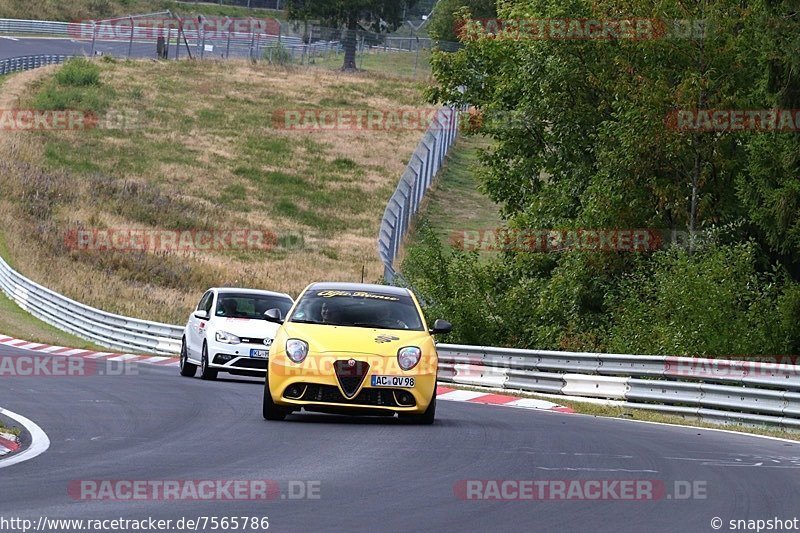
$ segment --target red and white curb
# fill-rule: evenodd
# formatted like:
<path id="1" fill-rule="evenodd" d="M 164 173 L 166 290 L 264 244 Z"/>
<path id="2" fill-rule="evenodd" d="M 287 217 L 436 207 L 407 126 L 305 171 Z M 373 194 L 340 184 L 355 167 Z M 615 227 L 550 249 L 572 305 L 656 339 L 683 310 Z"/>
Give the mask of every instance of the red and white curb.
<path id="1" fill-rule="evenodd" d="M 9 347 L 61 357 L 81 357 L 86 359 L 99 360 L 105 360 L 119 362 L 134 362 L 138 364 L 147 364 L 161 366 L 168 366 L 175 367 L 180 366 L 177 358 L 143 355 L 126 354 L 107 352 L 99 352 L 88 350 L 70 348 L 30 342 L 2 335 L 0 335 L 0 346 L 4 345 Z"/>
<path id="2" fill-rule="evenodd" d="M 454 401 L 474 403 L 528 409 L 552 411 L 566 413 L 574 413 L 573 409 L 566 407 L 544 400 L 529 398 L 523 398 L 507 395 L 466 390 L 454 389 L 442 386 L 437 386 L 437 400 Z"/>
<path id="3" fill-rule="evenodd" d="M 21 450 L 17 442 L 16 438 L 8 439 L 1 434 L 0 437 L 8 441 L 14 449 L 9 448 L 6 443 L 2 446 L 10 450 L 1 455 L 6 455 L 12 451 L 17 452 L 10 456 L 0 461 L 0 469 L 9 467 L 32 459 L 40 455 L 48 450 L 50 446 L 50 440 L 46 433 L 35 423 L 29 419 L 21 415 L 0 407 L 0 415 L 9 418 L 25 429 L 30 436 L 30 443 L 26 448 Z"/>
<path id="4" fill-rule="evenodd" d="M 0 432 L 0 457 L 12 452 L 14 452 L 18 450 L 20 446 L 15 435 Z"/>

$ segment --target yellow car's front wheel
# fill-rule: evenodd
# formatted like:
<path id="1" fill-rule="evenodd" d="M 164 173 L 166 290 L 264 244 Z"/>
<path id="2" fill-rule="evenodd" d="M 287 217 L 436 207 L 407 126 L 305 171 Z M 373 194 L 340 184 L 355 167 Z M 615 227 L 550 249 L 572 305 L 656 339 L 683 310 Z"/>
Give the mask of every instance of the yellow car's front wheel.
<path id="1" fill-rule="evenodd" d="M 274 402 L 272 398 L 269 386 L 269 377 L 268 374 L 265 381 L 262 411 L 264 419 L 272 421 L 279 421 L 284 420 L 287 415 L 291 412 L 291 410 L 277 405 Z"/>
<path id="2" fill-rule="evenodd" d="M 436 393 L 434 390 L 434 395 L 425 412 L 421 414 L 411 414 L 401 413 L 399 416 L 411 423 L 423 425 L 432 425 L 435 419 L 436 403 Z"/>

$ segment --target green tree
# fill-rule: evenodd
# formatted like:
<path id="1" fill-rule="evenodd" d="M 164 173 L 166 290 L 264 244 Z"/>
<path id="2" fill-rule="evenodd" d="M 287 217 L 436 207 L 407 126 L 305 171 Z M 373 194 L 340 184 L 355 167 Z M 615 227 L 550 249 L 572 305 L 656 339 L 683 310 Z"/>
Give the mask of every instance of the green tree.
<path id="1" fill-rule="evenodd" d="M 366 29 L 376 32 L 380 32 L 389 29 L 396 29 L 403 22 L 402 18 L 407 9 L 416 4 L 418 0 L 328 0 L 324 1 L 314 0 L 289 0 L 288 7 L 289 17 L 296 20 L 319 20 L 322 24 L 333 27 L 343 27 L 345 31 L 344 46 L 345 55 L 342 69 L 346 71 L 356 70 L 357 33 L 359 29 Z"/>
<path id="2" fill-rule="evenodd" d="M 429 34 L 436 40 L 456 43 L 459 39 L 459 29 L 462 24 L 461 15 L 465 7 L 473 19 L 489 19 L 497 17 L 496 0 L 440 0 L 434 8 L 429 25 Z"/>
<path id="3" fill-rule="evenodd" d="M 576 228 L 662 228 L 699 232 L 719 225 L 732 228 L 719 247 L 750 243 L 750 266 L 757 272 L 771 272 L 774 264 L 782 272 L 773 279 L 791 294 L 800 276 L 800 146 L 796 132 L 679 131 L 669 119 L 678 110 L 798 108 L 800 91 L 800 23 L 795 0 L 722 0 L 689 3 L 679 0 L 507 0 L 497 4 L 500 19 L 654 19 L 662 21 L 661 32 L 644 39 L 507 39 L 473 30 L 457 53 L 436 53 L 432 62 L 436 84 L 427 91 L 431 101 L 470 106 L 481 117 L 473 122 L 473 131 L 493 137 L 495 148 L 482 156 L 482 187 L 500 206 L 509 227 L 521 229 Z M 619 317 L 620 292 L 632 289 L 622 281 L 657 257 L 579 252 L 540 254 L 510 249 L 500 261 L 507 278 L 526 288 L 529 311 L 528 342 L 553 347 L 604 347 Z M 685 255 L 686 268 L 665 269 L 664 277 L 679 284 L 687 273 L 705 278 L 695 286 L 715 288 L 716 264 L 741 257 L 736 251 L 721 253 L 711 261 L 691 245 Z M 685 313 L 672 331 L 691 329 L 695 314 Z M 743 298 L 758 297 L 758 284 L 742 283 Z M 703 325 L 699 335 L 714 335 L 716 326 Z M 734 313 L 749 313 L 752 307 L 731 307 Z M 493 297 L 507 299 L 508 292 Z"/>

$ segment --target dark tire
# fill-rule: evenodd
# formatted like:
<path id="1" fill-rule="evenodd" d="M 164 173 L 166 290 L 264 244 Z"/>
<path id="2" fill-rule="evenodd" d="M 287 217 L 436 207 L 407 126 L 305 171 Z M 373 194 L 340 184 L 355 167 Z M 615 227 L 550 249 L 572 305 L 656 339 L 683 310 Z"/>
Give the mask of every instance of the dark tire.
<path id="1" fill-rule="evenodd" d="M 197 369 L 197 365 L 193 364 L 188 361 L 188 350 L 184 339 L 182 342 L 182 345 L 180 359 L 180 375 L 186 377 L 194 377 L 196 373 Z"/>
<path id="2" fill-rule="evenodd" d="M 218 371 L 213 369 L 209 368 L 208 361 L 208 357 L 207 346 L 204 343 L 200 369 L 201 371 L 201 379 L 206 380 L 216 380 L 218 375 Z"/>
<path id="3" fill-rule="evenodd" d="M 264 387 L 264 393 L 262 411 L 264 419 L 272 421 L 279 421 L 284 420 L 289 411 L 275 404 L 272 398 L 269 387 L 269 379 L 267 375 Z"/>
<path id="4" fill-rule="evenodd" d="M 424 425 L 434 425 L 436 408 L 436 394 L 434 390 L 434 395 L 431 402 L 426 410 L 423 414 L 415 415 L 404 415 L 405 420 L 411 424 Z"/>

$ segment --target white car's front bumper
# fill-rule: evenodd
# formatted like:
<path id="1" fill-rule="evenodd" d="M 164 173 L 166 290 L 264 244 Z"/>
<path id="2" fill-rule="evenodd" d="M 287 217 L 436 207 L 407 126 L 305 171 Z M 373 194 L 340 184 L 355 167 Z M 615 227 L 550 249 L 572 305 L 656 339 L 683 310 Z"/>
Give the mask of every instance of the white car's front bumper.
<path id="1" fill-rule="evenodd" d="M 209 368 L 220 371 L 235 373 L 240 372 L 245 373 L 266 374 L 268 358 L 256 356 L 252 351 L 257 350 L 267 355 L 270 347 L 262 342 L 258 343 L 245 342 L 238 344 L 230 344 L 217 342 L 209 339 L 207 343 L 208 349 Z"/>

